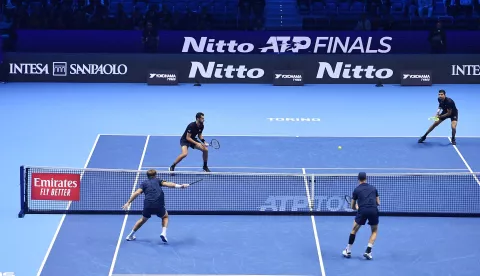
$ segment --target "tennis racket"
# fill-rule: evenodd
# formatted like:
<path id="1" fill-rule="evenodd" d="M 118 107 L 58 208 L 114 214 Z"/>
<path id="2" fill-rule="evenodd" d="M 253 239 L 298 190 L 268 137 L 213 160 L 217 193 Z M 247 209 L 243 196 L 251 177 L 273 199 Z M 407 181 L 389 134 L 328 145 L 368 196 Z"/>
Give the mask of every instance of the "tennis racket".
<path id="1" fill-rule="evenodd" d="M 351 204 L 352 200 L 351 196 L 347 195 L 345 195 L 344 198 L 348 205 L 348 208 L 351 208 Z M 358 210 L 358 203 L 356 203 L 356 207 Z"/>
<path id="2" fill-rule="evenodd" d="M 344 198 L 350 208 L 352 200 L 352 199 L 349 195 L 345 195 Z"/>
<path id="3" fill-rule="evenodd" d="M 434 117 L 430 117 L 427 119 L 433 121 L 437 121 L 440 119 L 436 116 L 432 116 Z"/>
<path id="4" fill-rule="evenodd" d="M 212 139 L 208 145 L 213 147 L 214 149 L 218 149 L 220 148 L 220 144 L 218 140 L 214 139 Z"/>
<path id="5" fill-rule="evenodd" d="M 190 185 L 203 181 L 203 179 L 198 179 L 200 180 L 197 180 L 193 182 L 189 183 L 189 185 Z"/>

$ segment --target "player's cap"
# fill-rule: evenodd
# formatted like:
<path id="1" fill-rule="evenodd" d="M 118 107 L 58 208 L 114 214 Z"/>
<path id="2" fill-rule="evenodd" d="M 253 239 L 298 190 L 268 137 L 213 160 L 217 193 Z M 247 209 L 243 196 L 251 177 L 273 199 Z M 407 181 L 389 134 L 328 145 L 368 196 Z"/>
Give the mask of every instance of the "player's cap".
<path id="1" fill-rule="evenodd" d="M 362 181 L 365 180 L 366 180 L 367 176 L 365 172 L 360 172 L 358 175 L 358 180 Z"/>

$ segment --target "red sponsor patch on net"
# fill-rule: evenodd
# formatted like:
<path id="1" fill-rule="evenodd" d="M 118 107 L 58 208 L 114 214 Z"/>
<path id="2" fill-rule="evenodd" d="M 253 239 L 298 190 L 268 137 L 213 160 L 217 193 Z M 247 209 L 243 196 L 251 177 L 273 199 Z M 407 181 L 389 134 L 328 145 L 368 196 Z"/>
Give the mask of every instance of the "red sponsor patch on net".
<path id="1" fill-rule="evenodd" d="M 31 196 L 32 200 L 45 200 L 78 201 L 80 200 L 80 174 L 51 173 L 32 173 L 31 180 Z"/>

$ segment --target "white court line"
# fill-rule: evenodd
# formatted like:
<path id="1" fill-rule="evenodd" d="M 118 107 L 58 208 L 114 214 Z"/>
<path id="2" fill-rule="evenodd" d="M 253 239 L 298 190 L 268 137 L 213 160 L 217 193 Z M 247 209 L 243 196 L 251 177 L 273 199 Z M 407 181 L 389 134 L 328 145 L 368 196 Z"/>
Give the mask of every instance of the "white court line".
<path id="1" fill-rule="evenodd" d="M 212 276 L 212 274 L 114 274 L 111 276 Z M 271 274 L 266 275 L 254 274 L 255 275 L 245 274 L 216 274 L 216 276 L 310 276 L 308 275 L 275 275 L 277 274 L 269 275 Z"/>
<path id="2" fill-rule="evenodd" d="M 109 273 L 108 275 L 111 276 L 113 272 L 118 254 L 119 248 L 123 237 L 126 224 L 128 218 L 128 214 L 125 215 L 125 216 L 119 236 L 114 254 Z M 147 149 L 150 137 L 151 136 L 147 136 L 146 140 L 142 154 L 139 166 L 138 167 L 138 171 L 141 169 Z M 135 179 L 131 192 L 132 195 L 134 193 L 137 185 L 140 174 L 140 172 L 139 171 L 136 175 L 136 179 Z M 128 209 L 129 211 L 131 206 L 131 204 Z"/>
<path id="3" fill-rule="evenodd" d="M 314 235 L 316 246 L 319 261 L 320 265 L 321 275 L 324 276 L 326 275 L 324 266 L 323 259 L 320 246 L 315 219 L 313 215 L 311 215 L 311 218 Z M 310 198 L 310 193 L 308 187 L 308 182 L 306 174 L 305 168 L 302 168 L 302 172 L 305 176 L 304 178 L 305 182 L 307 197 L 307 198 L 309 202 L 309 207 L 310 211 L 313 211 L 313 202 L 311 198 L 315 196 L 313 194 Z"/>
<path id="4" fill-rule="evenodd" d="M 465 165 L 470 173 L 471 173 L 474 178 L 479 186 L 480 186 L 480 182 L 478 178 L 476 177 L 475 173 L 474 173 L 469 165 L 459 150 L 456 145 L 453 145 L 454 148 L 459 156 L 462 160 Z M 452 142 L 450 137 L 448 137 L 449 141 Z"/>
<path id="5" fill-rule="evenodd" d="M 309 170 L 388 170 L 396 170 L 403 171 L 407 170 L 418 171 L 468 171 L 468 169 L 464 169 L 440 168 L 433 168 L 429 169 L 423 168 L 289 168 L 267 167 L 215 167 L 209 166 L 209 168 L 218 169 L 252 169 L 275 170 L 298 170 L 302 169 Z M 146 166 L 141 169 L 150 169 L 169 168 L 169 166 Z M 203 167 L 198 166 L 192 167 L 184 166 L 186 167 L 179 166 L 175 168 L 186 169 L 199 169 Z"/>
<path id="6" fill-rule="evenodd" d="M 61 219 L 54 235 L 48 248 L 40 267 L 37 273 L 37 276 L 40 276 L 42 272 L 50 253 L 62 226 L 66 216 L 66 214 L 64 214 Z M 83 168 L 87 168 L 96 146 L 101 135 L 97 135 L 97 136 L 86 161 Z M 72 201 L 69 201 L 66 210 L 69 210 Z M 84 172 L 83 170 L 80 176 L 81 180 L 85 171 Z"/>
<path id="7" fill-rule="evenodd" d="M 297 138 L 419 138 L 419 136 L 360 136 L 327 136 L 307 135 L 303 136 L 293 135 L 279 135 L 275 134 L 269 135 L 242 134 L 241 134 L 210 134 L 204 136 L 211 137 L 215 136 L 220 137 L 274 137 Z M 102 136 L 147 136 L 147 134 L 99 134 Z M 148 135 L 151 137 L 176 137 L 180 138 L 182 134 L 166 134 L 162 135 Z M 480 136 L 455 136 L 458 138 L 480 138 Z M 448 138 L 448 136 L 428 136 L 434 138 Z"/>

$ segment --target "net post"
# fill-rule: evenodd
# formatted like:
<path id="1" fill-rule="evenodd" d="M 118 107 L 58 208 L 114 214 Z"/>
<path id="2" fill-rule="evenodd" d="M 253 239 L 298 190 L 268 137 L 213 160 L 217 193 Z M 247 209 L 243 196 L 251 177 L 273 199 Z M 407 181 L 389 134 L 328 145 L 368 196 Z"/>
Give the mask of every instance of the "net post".
<path id="1" fill-rule="evenodd" d="M 25 214 L 25 166 L 21 165 L 23 166 L 20 166 L 20 211 L 18 214 L 18 218 L 23 218 Z"/>

